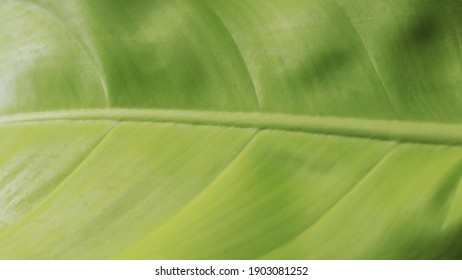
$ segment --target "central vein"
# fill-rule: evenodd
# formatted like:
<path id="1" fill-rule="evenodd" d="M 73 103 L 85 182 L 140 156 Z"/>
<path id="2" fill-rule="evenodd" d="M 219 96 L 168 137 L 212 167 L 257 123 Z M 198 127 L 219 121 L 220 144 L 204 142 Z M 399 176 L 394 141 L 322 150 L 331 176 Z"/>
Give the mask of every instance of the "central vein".
<path id="1" fill-rule="evenodd" d="M 404 142 L 439 144 L 450 145 L 462 145 L 462 124 L 446 124 L 415 122 L 360 119 L 329 117 L 317 117 L 262 113 L 241 113 L 196 111 L 162 110 L 118 109 L 96 109 L 94 110 L 75 110 L 22 114 L 0 117 L 0 124 L 37 121 L 74 120 L 105 120 L 147 122 L 162 122 L 205 125 L 255 128 L 305 132 L 377 139 Z"/>

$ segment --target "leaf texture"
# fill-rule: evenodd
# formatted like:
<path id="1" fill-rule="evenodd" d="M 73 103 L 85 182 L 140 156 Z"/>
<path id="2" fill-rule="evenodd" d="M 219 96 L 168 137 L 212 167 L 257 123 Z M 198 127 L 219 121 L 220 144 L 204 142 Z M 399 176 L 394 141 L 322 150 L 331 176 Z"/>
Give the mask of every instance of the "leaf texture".
<path id="1" fill-rule="evenodd" d="M 461 259 L 462 251 L 462 2 L 455 0 L 344 0 L 228 1 L 210 0 L 102 1 L 0 0 L 0 259 Z"/>

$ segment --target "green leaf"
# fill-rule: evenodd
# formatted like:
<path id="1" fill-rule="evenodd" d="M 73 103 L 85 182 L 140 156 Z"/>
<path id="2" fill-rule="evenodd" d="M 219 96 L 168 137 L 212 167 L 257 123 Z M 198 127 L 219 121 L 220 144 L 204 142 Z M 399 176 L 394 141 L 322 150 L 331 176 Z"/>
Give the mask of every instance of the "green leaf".
<path id="1" fill-rule="evenodd" d="M 457 0 L 285 0 L 246 0 L 96 1 L 0 0 L 0 259 L 462 259 L 462 3 Z"/>

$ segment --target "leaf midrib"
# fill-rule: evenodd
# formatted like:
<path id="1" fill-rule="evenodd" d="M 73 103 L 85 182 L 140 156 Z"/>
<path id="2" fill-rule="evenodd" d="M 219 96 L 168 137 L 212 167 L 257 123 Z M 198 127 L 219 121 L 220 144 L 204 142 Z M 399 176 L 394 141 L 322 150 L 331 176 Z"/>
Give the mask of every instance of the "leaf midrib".
<path id="1" fill-rule="evenodd" d="M 355 119 L 349 118 L 304 116 L 270 113 L 219 112 L 205 111 L 138 109 L 87 109 L 81 110 L 52 111 L 9 115 L 0 117 L 0 124 L 8 124 L 25 122 L 64 121 L 98 120 L 177 123 L 196 125 L 206 125 L 231 127 L 267 129 L 273 130 L 293 131 L 354 137 L 393 141 L 405 143 L 416 143 L 458 146 L 462 145 L 462 124 L 453 124 L 388 120 Z"/>

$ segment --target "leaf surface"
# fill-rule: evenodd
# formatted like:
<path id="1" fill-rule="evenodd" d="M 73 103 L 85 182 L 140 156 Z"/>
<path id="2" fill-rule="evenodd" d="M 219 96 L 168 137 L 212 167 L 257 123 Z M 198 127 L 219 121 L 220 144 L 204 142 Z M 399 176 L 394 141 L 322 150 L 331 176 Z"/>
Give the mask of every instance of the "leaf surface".
<path id="1" fill-rule="evenodd" d="M 0 259 L 460 259 L 462 234 L 462 4 L 456 0 L 352 0 L 220 1 L 216 0 L 128 1 L 92 1 L 0 0 Z"/>

